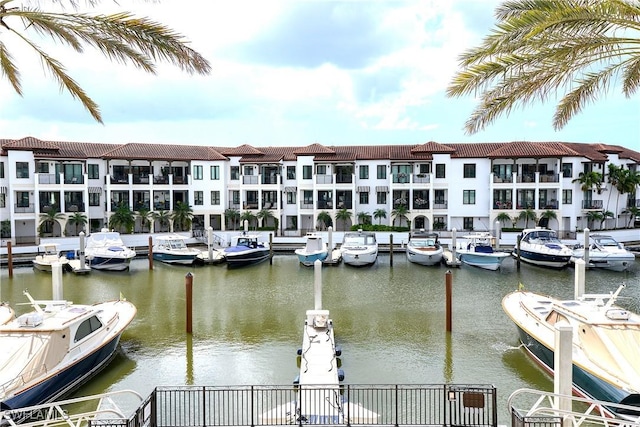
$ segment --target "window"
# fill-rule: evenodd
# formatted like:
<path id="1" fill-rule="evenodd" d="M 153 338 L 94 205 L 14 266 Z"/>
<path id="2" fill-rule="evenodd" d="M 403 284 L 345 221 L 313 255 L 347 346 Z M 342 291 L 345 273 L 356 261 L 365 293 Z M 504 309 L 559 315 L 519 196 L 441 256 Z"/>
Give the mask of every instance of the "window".
<path id="1" fill-rule="evenodd" d="M 28 207 L 29 207 L 29 192 L 24 192 L 18 191 L 20 192 L 16 192 L 16 199 L 17 207 L 23 208 Z"/>
<path id="2" fill-rule="evenodd" d="M 463 204 L 475 204 L 476 195 L 475 190 L 463 190 Z"/>
<path id="3" fill-rule="evenodd" d="M 511 164 L 498 164 L 493 166 L 493 172 L 495 176 L 496 177 L 505 180 L 511 180 L 512 176 L 513 165 Z"/>
<path id="4" fill-rule="evenodd" d="M 213 180 L 219 180 L 220 178 L 220 166 L 211 166 L 210 169 L 210 179 Z"/>
<path id="5" fill-rule="evenodd" d="M 387 203 L 387 193 L 385 192 L 379 192 L 381 191 L 377 192 L 377 204 L 382 205 L 386 205 Z"/>
<path id="6" fill-rule="evenodd" d="M 0 162 L 0 178 L 5 178 L 5 173 L 4 162 Z"/>
<path id="7" fill-rule="evenodd" d="M 312 166 L 310 165 L 304 165 L 303 168 L 303 179 L 312 179 Z"/>
<path id="8" fill-rule="evenodd" d="M 193 179 L 196 180 L 203 180 L 203 166 L 201 165 L 194 165 L 193 168 Z"/>
<path id="9" fill-rule="evenodd" d="M 296 178 L 296 167 L 294 166 L 287 166 L 286 169 L 286 173 L 287 179 L 291 180 L 295 180 Z"/>
<path id="10" fill-rule="evenodd" d="M 230 169 L 230 179 L 233 180 L 239 180 L 239 166 L 231 166 Z"/>
<path id="11" fill-rule="evenodd" d="M 475 178 L 476 176 L 476 165 L 474 164 L 464 164 L 463 169 L 463 177 L 466 178 Z"/>
<path id="12" fill-rule="evenodd" d="M 235 189 L 232 193 L 232 204 L 237 205 L 241 204 L 240 203 L 240 192 L 236 190 Z"/>
<path id="13" fill-rule="evenodd" d="M 429 174 L 430 172 L 430 164 L 420 164 L 419 167 L 419 173 L 422 174 Z"/>
<path id="14" fill-rule="evenodd" d="M 572 204 L 572 190 L 570 189 L 565 189 L 563 190 L 562 191 L 562 203 L 565 204 Z"/>
<path id="15" fill-rule="evenodd" d="M 252 166 L 244 166 L 243 172 L 243 176 L 244 175 L 250 176 L 253 175 L 254 171 L 254 167 Z"/>
<path id="16" fill-rule="evenodd" d="M 49 172 L 49 163 L 43 162 L 39 162 L 41 163 L 37 163 L 36 168 L 37 173 L 41 173 L 48 174 Z"/>
<path id="17" fill-rule="evenodd" d="M 99 193 L 89 193 L 89 206 L 100 206 L 100 198 L 101 194 Z"/>
<path id="18" fill-rule="evenodd" d="M 81 340 L 90 335 L 102 327 L 102 323 L 100 321 L 96 316 L 92 316 L 91 318 L 87 319 L 80 324 L 76 332 L 74 339 L 76 343 Z"/>
<path id="19" fill-rule="evenodd" d="M 359 178 L 362 179 L 368 179 L 369 177 L 369 166 L 367 165 L 361 165 L 359 168 Z"/>
<path id="20" fill-rule="evenodd" d="M 572 178 L 572 166 L 574 166 L 570 163 L 562 163 L 562 166 L 563 178 Z"/>
<path id="21" fill-rule="evenodd" d="M 0 208 L 5 208 L 6 206 L 6 195 L 4 193 L 0 193 Z"/>
<path id="22" fill-rule="evenodd" d="M 377 165 L 377 179 L 386 179 L 386 165 Z"/>
<path id="23" fill-rule="evenodd" d="M 463 217 L 463 228 L 466 230 L 473 230 L 474 228 L 474 224 L 473 226 L 474 220 L 473 222 L 473 217 Z"/>
<path id="24" fill-rule="evenodd" d="M 29 163 L 27 162 L 16 162 L 16 178 L 29 178 Z"/>
<path id="25" fill-rule="evenodd" d="M 303 193 L 303 204 L 310 205 L 314 204 L 313 203 L 313 191 L 311 190 L 304 190 Z"/>
<path id="26" fill-rule="evenodd" d="M 295 192 L 287 192 L 286 195 L 286 203 L 289 204 L 296 204 L 297 193 Z"/>
<path id="27" fill-rule="evenodd" d="M 203 191 L 194 191 L 194 205 L 203 205 L 204 203 Z"/>
<path id="28" fill-rule="evenodd" d="M 210 198 L 211 196 L 211 205 L 220 205 L 220 191 L 211 191 Z"/>
<path id="29" fill-rule="evenodd" d="M 97 164 L 89 164 L 87 165 L 88 177 L 90 179 L 98 179 L 100 178 L 99 171 L 99 165 Z"/>
<path id="30" fill-rule="evenodd" d="M 360 192 L 359 195 L 359 203 L 362 204 L 368 204 L 369 202 L 369 193 L 367 192 Z"/>
<path id="31" fill-rule="evenodd" d="M 327 165 L 317 165 L 316 169 L 316 173 L 319 175 L 326 175 L 327 173 Z"/>

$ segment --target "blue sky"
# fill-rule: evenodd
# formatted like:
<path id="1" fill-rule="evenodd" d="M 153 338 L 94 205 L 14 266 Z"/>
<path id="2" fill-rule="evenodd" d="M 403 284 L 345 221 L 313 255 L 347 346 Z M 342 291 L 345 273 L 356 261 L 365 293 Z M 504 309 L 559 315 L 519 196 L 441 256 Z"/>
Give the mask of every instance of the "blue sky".
<path id="1" fill-rule="evenodd" d="M 621 145 L 640 151 L 640 104 L 637 97 L 629 101 L 614 90 L 579 114 L 560 132 L 551 126 L 555 103 L 549 103 L 514 111 L 475 135 L 465 135 L 463 127 L 476 102 L 473 97 L 452 99 L 445 96 L 445 90 L 457 68 L 457 58 L 465 49 L 478 44 L 494 25 L 493 12 L 499 0 L 166 0 L 121 0 L 119 5 L 105 0 L 93 12 L 110 13 L 125 10 L 165 23 L 182 34 L 212 63 L 212 74 L 194 77 L 168 65 L 161 65 L 156 76 L 119 64 L 111 63 L 90 49 L 81 54 L 44 40 L 38 43 L 61 62 L 101 108 L 104 124 L 96 123 L 77 100 L 61 90 L 26 47 L 2 34 L 3 41 L 9 45 L 22 74 L 24 97 L 17 96 L 4 78 L 0 78 L 0 138 L 36 137 L 40 139 L 115 143 L 138 142 L 233 146 L 246 143 L 256 146 L 303 146 L 316 142 L 327 145 L 417 144 L 429 141 L 446 142 L 546 141 L 597 142 Z"/>

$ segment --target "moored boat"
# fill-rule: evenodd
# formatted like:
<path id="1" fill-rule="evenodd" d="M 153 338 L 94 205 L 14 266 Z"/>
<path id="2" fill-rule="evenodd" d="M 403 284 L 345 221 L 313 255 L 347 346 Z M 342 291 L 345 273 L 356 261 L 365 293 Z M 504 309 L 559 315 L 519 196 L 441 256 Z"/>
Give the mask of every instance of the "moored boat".
<path id="1" fill-rule="evenodd" d="M 167 235 L 156 236 L 155 243 L 152 247 L 153 259 L 170 264 L 191 265 L 198 261 L 202 261 L 200 249 L 188 247 L 184 237 L 176 234 Z"/>
<path id="2" fill-rule="evenodd" d="M 524 348 L 544 369 L 553 375 L 556 324 L 562 323 L 570 325 L 573 329 L 572 340 L 572 369 L 573 387 L 576 394 L 591 399 L 626 405 L 638 406 L 638 412 L 632 415 L 635 420 L 640 413 L 640 365 L 637 360 L 640 349 L 640 316 L 615 305 L 616 298 L 624 286 L 621 286 L 615 293 L 600 295 L 584 295 L 574 300 L 562 300 L 522 290 L 512 292 L 503 298 L 502 305 L 505 312 L 515 324 Z M 633 414 L 619 411 L 614 415 L 625 417 Z"/>
<path id="3" fill-rule="evenodd" d="M 14 319 L 15 313 L 13 309 L 6 303 L 0 303 L 0 325 L 7 323 L 12 320 Z"/>
<path id="4" fill-rule="evenodd" d="M 540 227 L 530 229 L 524 229 L 521 234 L 519 253 L 521 260 L 530 264 L 546 267 L 557 268 L 562 268 L 568 265 L 573 254 L 573 251 L 559 240 L 556 231 Z M 513 256 L 518 256 L 518 247 L 513 249 Z"/>
<path id="5" fill-rule="evenodd" d="M 123 271 L 128 270 L 132 259 L 136 257 L 136 252 L 132 249 L 128 248 L 123 242 L 118 232 L 108 230 L 103 228 L 100 232 L 93 233 L 88 236 L 85 252 L 85 256 L 91 268 L 100 270 Z"/>
<path id="6" fill-rule="evenodd" d="M 477 233 L 463 236 L 462 240 L 456 249 L 456 257 L 463 263 L 472 266 L 494 271 L 498 270 L 501 267 L 504 260 L 510 257 L 509 253 L 502 251 L 495 251 L 492 244 L 494 238 L 488 233 Z"/>
<path id="7" fill-rule="evenodd" d="M 413 263 L 430 266 L 435 265 L 439 265 L 442 261 L 443 253 L 444 249 L 439 241 L 439 237 L 437 233 L 428 233 L 423 230 L 417 232 L 411 233 L 406 248 L 406 255 L 408 260 Z"/>
<path id="8" fill-rule="evenodd" d="M 326 243 L 324 243 L 322 237 L 315 233 L 308 233 L 305 238 L 305 247 L 296 249 L 295 252 L 300 263 L 306 266 L 312 266 L 316 260 L 324 261 L 328 257 L 329 250 Z"/>
<path id="9" fill-rule="evenodd" d="M 224 249 L 224 255 L 226 259 L 228 268 L 233 268 L 246 266 L 256 264 L 265 261 L 271 257 L 271 250 L 269 244 L 262 241 L 261 234 L 251 234 L 244 231 L 241 235 L 233 236 L 231 246 Z"/>
<path id="10" fill-rule="evenodd" d="M 356 232 L 347 232 L 345 233 L 343 242 L 340 248 L 341 250 L 343 262 L 346 264 L 354 266 L 365 266 L 370 265 L 376 262 L 378 254 L 378 245 L 375 233 L 369 232 L 358 231 Z"/>
<path id="11" fill-rule="evenodd" d="M 59 248 L 56 243 L 45 243 L 38 246 L 38 253 L 32 262 L 35 269 L 46 272 L 51 272 L 53 263 L 59 263 L 65 272 L 70 270 L 69 263 L 69 259 L 64 254 L 60 254 Z"/>
<path id="12" fill-rule="evenodd" d="M 121 335 L 136 315 L 136 307 L 128 301 L 119 300 L 88 305 L 81 305 L 62 300 L 44 301 L 35 300 L 25 291 L 33 310 L 23 314 L 0 327 L 0 346 L 4 349 L 0 354 L 0 410 L 8 410 L 41 404 L 59 399 L 75 390 L 104 368 L 114 358 Z"/>
<path id="13" fill-rule="evenodd" d="M 624 246 L 609 235 L 599 234 L 594 234 L 589 237 L 590 243 L 588 251 L 589 268 L 600 268 L 619 272 L 627 270 L 633 263 L 636 255 L 624 248 Z M 585 256 L 585 250 L 584 246 L 579 246 L 573 248 L 573 255 L 570 262 L 574 263 L 578 259 L 584 260 Z"/>

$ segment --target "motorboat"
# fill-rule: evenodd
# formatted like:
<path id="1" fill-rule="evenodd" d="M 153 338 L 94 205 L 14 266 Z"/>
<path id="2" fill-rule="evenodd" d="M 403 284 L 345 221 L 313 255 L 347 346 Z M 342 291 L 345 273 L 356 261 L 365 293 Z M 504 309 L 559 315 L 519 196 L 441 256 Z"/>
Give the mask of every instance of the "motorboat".
<path id="1" fill-rule="evenodd" d="M 224 248 L 224 255 L 226 259 L 228 268 L 234 268 L 246 266 L 259 263 L 268 259 L 271 257 L 271 248 L 267 242 L 263 242 L 260 234 L 252 234 L 244 231 L 241 235 L 232 236 L 231 246 Z"/>
<path id="2" fill-rule="evenodd" d="M 88 237 L 85 249 L 85 256 L 91 268 L 100 270 L 121 271 L 128 270 L 132 259 L 136 257 L 136 252 L 125 245 L 122 240 L 119 233 L 103 228 L 100 232 L 92 233 Z"/>
<path id="3" fill-rule="evenodd" d="M 329 251 L 327 244 L 323 242 L 323 240 L 321 236 L 315 233 L 310 233 L 306 235 L 305 247 L 296 249 L 295 251 L 300 263 L 306 266 L 312 266 L 316 260 L 324 261 L 327 258 Z"/>
<path id="4" fill-rule="evenodd" d="M 634 254 L 626 249 L 623 244 L 617 241 L 611 235 L 597 234 L 589 235 L 590 242 L 588 252 L 589 268 L 600 268 L 619 272 L 627 270 L 633 263 L 635 259 Z M 578 258 L 584 260 L 585 256 L 585 247 L 582 245 L 574 247 L 571 262 L 575 262 Z"/>
<path id="5" fill-rule="evenodd" d="M 411 262 L 418 264 L 430 266 L 435 265 L 439 265 L 442 261 L 444 248 L 442 246 L 439 241 L 439 237 L 437 233 L 427 233 L 422 230 L 419 232 L 411 233 L 406 248 L 406 253 L 407 259 Z"/>
<path id="6" fill-rule="evenodd" d="M 503 297 L 502 306 L 505 312 L 515 324 L 524 348 L 536 362 L 553 376 L 556 324 L 569 324 L 573 328 L 572 341 L 572 376 L 574 392 L 585 398 L 639 407 L 633 418 L 637 420 L 640 410 L 640 365 L 637 361 L 640 353 L 640 316 L 614 304 L 624 284 L 615 292 L 608 294 L 585 294 L 573 300 L 561 300 L 520 289 Z M 632 414 L 619 411 L 615 415 L 623 416 Z"/>
<path id="7" fill-rule="evenodd" d="M 556 268 L 562 268 L 568 265 L 573 254 L 573 251 L 559 240 L 556 231 L 540 227 L 529 229 L 524 229 L 520 235 L 519 254 L 521 260 L 530 264 L 547 267 Z M 518 249 L 516 245 L 513 251 L 513 256 L 518 257 Z"/>
<path id="8" fill-rule="evenodd" d="M 38 253 L 32 262 L 35 269 L 46 272 L 51 272 L 53 263 L 59 263 L 62 267 L 63 271 L 70 271 L 69 260 L 65 254 L 60 253 L 58 245 L 55 243 L 45 243 L 38 246 Z"/>
<path id="9" fill-rule="evenodd" d="M 456 250 L 456 257 L 463 263 L 472 266 L 494 271 L 498 270 L 501 267 L 504 260 L 510 257 L 509 252 L 499 251 L 495 250 L 493 246 L 494 238 L 488 233 L 476 233 L 462 236 L 462 241 L 458 243 Z"/>
<path id="10" fill-rule="evenodd" d="M 7 323 L 13 320 L 15 316 L 15 312 L 14 311 L 9 304 L 5 303 L 0 303 L 0 325 Z"/>
<path id="11" fill-rule="evenodd" d="M 171 264 L 191 265 L 202 260 L 202 251 L 196 248 L 191 248 L 187 246 L 186 239 L 182 236 L 176 234 L 156 236 L 155 243 L 152 247 L 153 259 L 166 263 Z"/>
<path id="12" fill-rule="evenodd" d="M 9 410 L 47 403 L 62 398 L 75 390 L 108 365 L 115 355 L 122 333 L 136 315 L 136 306 L 124 299 L 88 305 L 75 304 L 62 300 L 35 300 L 25 291 L 32 309 L 0 327 L 0 380 L 0 410 Z"/>
<path id="13" fill-rule="evenodd" d="M 373 232 L 365 232 L 360 230 L 356 232 L 346 232 L 344 236 L 343 242 L 340 248 L 341 250 L 343 262 L 348 265 L 357 266 L 363 266 L 370 265 L 376 262 L 378 254 L 378 245 L 375 233 Z"/>

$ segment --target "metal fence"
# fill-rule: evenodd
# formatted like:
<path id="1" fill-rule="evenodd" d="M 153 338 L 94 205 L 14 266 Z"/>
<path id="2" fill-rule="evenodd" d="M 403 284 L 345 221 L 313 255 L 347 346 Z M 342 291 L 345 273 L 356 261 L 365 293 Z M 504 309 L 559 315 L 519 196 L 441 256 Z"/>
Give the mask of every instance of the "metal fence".
<path id="1" fill-rule="evenodd" d="M 91 424 L 110 427 L 261 426 L 294 425 L 317 425 L 456 426 L 497 427 L 496 389 L 491 385 L 369 385 L 311 386 L 300 386 L 184 387 L 158 387 L 129 420 L 101 420 Z"/>

